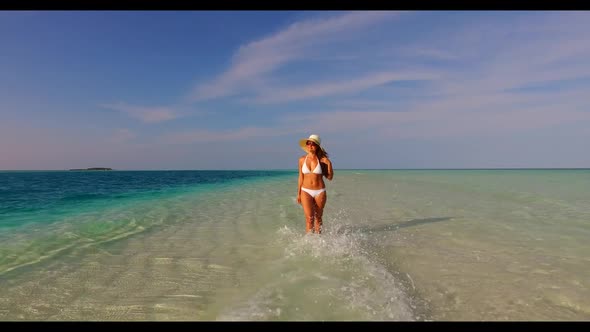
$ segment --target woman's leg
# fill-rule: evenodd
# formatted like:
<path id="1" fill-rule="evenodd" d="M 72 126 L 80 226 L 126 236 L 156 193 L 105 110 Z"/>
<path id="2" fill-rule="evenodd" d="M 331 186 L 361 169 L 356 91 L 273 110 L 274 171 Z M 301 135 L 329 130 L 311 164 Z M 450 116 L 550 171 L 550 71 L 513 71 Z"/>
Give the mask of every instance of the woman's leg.
<path id="1" fill-rule="evenodd" d="M 316 209 L 315 210 L 315 222 L 314 226 L 315 230 L 315 233 L 321 233 L 322 227 L 322 222 L 323 212 L 327 199 L 327 195 L 326 190 L 315 197 L 314 201 Z"/>
<path id="2" fill-rule="evenodd" d="M 306 233 L 308 233 L 313 230 L 314 217 L 315 203 L 314 198 L 306 192 L 302 190 L 301 197 L 301 201 L 303 208 L 306 221 Z"/>

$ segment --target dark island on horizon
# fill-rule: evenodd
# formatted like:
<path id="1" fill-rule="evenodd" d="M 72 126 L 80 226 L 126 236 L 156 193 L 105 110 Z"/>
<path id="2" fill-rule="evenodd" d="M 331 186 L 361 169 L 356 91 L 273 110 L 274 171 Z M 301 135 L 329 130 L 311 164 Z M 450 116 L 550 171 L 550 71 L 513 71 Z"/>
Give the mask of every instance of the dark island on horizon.
<path id="1" fill-rule="evenodd" d="M 113 168 L 97 167 L 92 167 L 94 168 L 78 169 L 71 169 L 68 171 L 111 171 L 112 169 Z"/>

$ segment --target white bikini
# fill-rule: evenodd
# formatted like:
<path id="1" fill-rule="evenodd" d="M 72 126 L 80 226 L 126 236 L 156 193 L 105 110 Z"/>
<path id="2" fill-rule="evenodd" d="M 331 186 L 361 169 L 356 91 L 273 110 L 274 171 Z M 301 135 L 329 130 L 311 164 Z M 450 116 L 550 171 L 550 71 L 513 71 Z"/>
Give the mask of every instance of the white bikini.
<path id="1" fill-rule="evenodd" d="M 303 174 L 308 174 L 312 173 L 317 174 L 322 174 L 322 171 L 320 163 L 319 159 L 318 162 L 314 170 L 310 171 L 307 165 L 307 156 L 306 156 L 301 170 Z M 301 190 L 304 191 L 314 198 L 323 192 L 327 191 L 326 190 L 325 188 L 317 189 L 310 189 L 302 187 Z"/>

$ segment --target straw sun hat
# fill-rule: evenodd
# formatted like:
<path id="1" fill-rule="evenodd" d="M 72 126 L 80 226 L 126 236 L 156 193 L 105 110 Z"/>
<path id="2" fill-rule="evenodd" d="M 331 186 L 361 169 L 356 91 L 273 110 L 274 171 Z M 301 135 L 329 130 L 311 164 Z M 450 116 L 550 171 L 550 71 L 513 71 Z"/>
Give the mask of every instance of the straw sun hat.
<path id="1" fill-rule="evenodd" d="M 300 147 L 306 152 L 308 152 L 306 145 L 307 140 L 308 141 L 311 141 L 315 143 L 324 151 L 324 149 L 321 145 L 321 139 L 319 135 L 312 134 L 307 138 L 301 139 L 299 142 Z"/>

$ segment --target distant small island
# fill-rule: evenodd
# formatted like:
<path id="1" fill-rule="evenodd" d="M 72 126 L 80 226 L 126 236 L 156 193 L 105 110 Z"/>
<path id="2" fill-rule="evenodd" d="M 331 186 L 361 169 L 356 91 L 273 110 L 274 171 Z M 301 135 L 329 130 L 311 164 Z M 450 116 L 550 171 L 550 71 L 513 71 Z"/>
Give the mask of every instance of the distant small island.
<path id="1" fill-rule="evenodd" d="M 112 169 L 112 168 L 94 167 L 93 168 L 79 169 L 70 169 L 70 171 L 111 171 Z"/>

